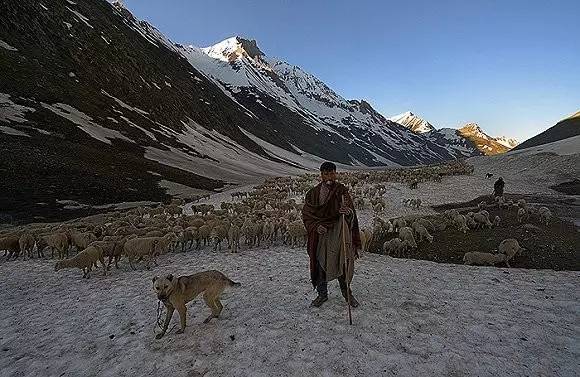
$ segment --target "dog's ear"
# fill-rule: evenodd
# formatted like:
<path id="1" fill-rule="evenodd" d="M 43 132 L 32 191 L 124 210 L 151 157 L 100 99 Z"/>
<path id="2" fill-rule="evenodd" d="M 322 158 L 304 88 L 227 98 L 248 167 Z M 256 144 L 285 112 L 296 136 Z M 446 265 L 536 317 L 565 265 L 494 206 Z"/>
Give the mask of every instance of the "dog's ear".
<path id="1" fill-rule="evenodd" d="M 155 283 L 155 281 L 159 278 L 156 276 L 152 278 L 152 282 Z"/>
<path id="2" fill-rule="evenodd" d="M 173 275 L 172 274 L 168 274 L 170 275 L 167 275 L 167 279 L 170 281 L 174 280 L 173 279 Z"/>

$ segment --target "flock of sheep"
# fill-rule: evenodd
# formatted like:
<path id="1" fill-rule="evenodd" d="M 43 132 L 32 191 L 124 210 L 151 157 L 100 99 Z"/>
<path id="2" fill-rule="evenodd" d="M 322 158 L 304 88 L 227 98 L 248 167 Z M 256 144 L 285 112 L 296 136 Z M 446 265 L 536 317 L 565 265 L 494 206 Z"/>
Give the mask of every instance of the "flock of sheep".
<path id="1" fill-rule="evenodd" d="M 505 201 L 503 197 L 496 197 L 494 203 L 481 202 L 478 206 L 478 212 L 471 211 L 464 215 L 455 209 L 447 210 L 440 214 L 429 216 L 430 219 L 414 216 L 389 219 L 383 219 L 379 216 L 375 216 L 373 220 L 372 229 L 362 229 L 363 250 L 368 251 L 374 241 L 383 239 L 390 234 L 398 233 L 397 237 L 385 241 L 382 245 L 382 253 L 398 257 L 404 257 L 407 251 L 418 248 L 420 243 L 425 242 L 433 243 L 434 234 L 439 231 L 452 231 L 465 233 L 483 228 L 499 227 L 502 220 L 499 216 L 495 216 L 492 220 L 486 208 L 494 207 L 508 211 L 517 211 L 519 223 L 523 220 L 530 220 L 530 216 L 536 216 L 539 223 L 548 225 L 549 221 L 553 215 L 547 207 L 538 208 L 528 205 L 524 199 L 520 199 L 517 203 L 511 201 Z M 498 247 L 499 254 L 478 252 L 465 252 L 463 259 L 464 263 L 470 265 L 495 265 L 499 263 L 505 263 L 509 268 L 509 261 L 517 254 L 524 250 L 516 239 L 511 238 L 502 240 Z"/>
<path id="2" fill-rule="evenodd" d="M 210 204 L 191 204 L 191 210 L 184 214 L 184 200 L 174 198 L 170 203 L 153 208 L 143 207 L 103 214 L 58 224 L 32 224 L 0 231 L 0 251 L 5 251 L 6 258 L 46 258 L 45 250 L 49 250 L 51 258 L 59 258 L 54 270 L 74 267 L 83 270 L 83 277 L 89 277 L 92 270 L 100 262 L 105 275 L 114 261 L 115 268 L 124 256 L 132 269 L 143 260 L 148 269 L 152 263 L 157 265 L 157 257 L 170 251 L 178 252 L 209 247 L 215 251 L 227 248 L 236 254 L 242 246 L 248 248 L 284 244 L 293 247 L 305 245 L 307 236 L 301 217 L 302 206 L 296 198 L 302 198 L 309 189 L 319 182 L 316 174 L 307 174 L 295 178 L 281 177 L 269 179 L 249 192 L 232 192 L 232 202 L 222 202 L 218 208 Z M 355 206 L 360 209 L 372 209 L 376 215 L 372 229 L 362 229 L 361 237 L 367 250 L 372 240 L 386 233 L 398 232 L 398 237 L 384 243 L 383 249 L 388 255 L 403 256 L 405 251 L 424 241 L 433 242 L 435 231 L 453 224 L 462 232 L 481 227 L 498 225 L 501 220 L 497 217 L 491 222 L 486 209 L 463 215 L 452 209 L 439 217 L 435 225 L 429 220 L 420 218 L 409 221 L 403 218 L 384 220 L 379 217 L 385 206 L 385 182 L 404 182 L 415 189 L 420 182 L 431 181 L 440 182 L 444 175 L 473 174 L 473 167 L 461 161 L 453 161 L 444 164 L 408 169 L 403 168 L 380 171 L 339 173 L 339 181 L 348 186 L 355 199 Z M 505 240 L 499 250 L 505 257 L 467 253 L 464 261 L 468 264 L 494 264 L 508 261 L 521 249 L 515 240 Z M 533 210 L 519 201 L 517 209 L 529 217 Z M 543 206 L 537 212 L 546 222 L 552 214 Z M 408 205 L 421 206 L 420 200 L 410 200 Z M 512 204 L 499 200 L 498 205 L 511 208 Z"/>

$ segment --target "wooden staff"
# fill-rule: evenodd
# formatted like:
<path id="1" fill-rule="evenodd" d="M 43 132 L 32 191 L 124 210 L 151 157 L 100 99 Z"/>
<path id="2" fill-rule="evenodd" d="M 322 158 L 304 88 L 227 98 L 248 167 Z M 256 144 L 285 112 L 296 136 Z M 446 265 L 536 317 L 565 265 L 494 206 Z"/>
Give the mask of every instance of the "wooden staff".
<path id="1" fill-rule="evenodd" d="M 349 324 L 352 325 L 351 302 L 350 285 L 348 269 L 348 265 L 346 247 L 346 233 L 349 229 L 345 218 L 345 214 L 342 214 L 341 221 L 342 231 L 341 229 L 342 237 L 342 243 L 344 255 L 344 272 L 347 289 L 347 302 L 348 310 Z M 341 203 L 341 207 L 344 207 L 344 196 L 343 194 Z"/>

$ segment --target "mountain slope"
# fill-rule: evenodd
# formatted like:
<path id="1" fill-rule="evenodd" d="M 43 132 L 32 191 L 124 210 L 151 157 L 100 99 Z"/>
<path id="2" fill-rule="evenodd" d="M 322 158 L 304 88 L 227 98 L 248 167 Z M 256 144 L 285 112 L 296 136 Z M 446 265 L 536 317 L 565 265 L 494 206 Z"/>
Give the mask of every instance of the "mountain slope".
<path id="1" fill-rule="evenodd" d="M 208 190 L 218 189 L 227 183 L 251 182 L 263 176 L 299 173 L 317 167 L 325 158 L 346 165 L 410 165 L 443 161 L 456 157 L 447 148 L 386 119 L 363 100 L 345 100 L 318 79 L 298 67 L 266 56 L 253 41 L 235 37 L 205 49 L 174 44 L 149 23 L 137 20 L 124 6 L 103 1 L 79 2 L 60 0 L 51 2 L 0 2 L 0 47 L 0 151 L 3 179 L 0 185 L 0 205 L 9 215 L 46 216 L 62 208 L 63 199 L 90 204 L 145 200 L 159 201 L 167 199 L 166 182 Z"/>
<path id="2" fill-rule="evenodd" d="M 567 118 L 562 120 L 555 125 L 549 128 L 543 132 L 523 142 L 513 149 L 515 150 L 519 150 L 531 147 L 545 144 L 575 136 L 580 135 L 580 111 Z"/>

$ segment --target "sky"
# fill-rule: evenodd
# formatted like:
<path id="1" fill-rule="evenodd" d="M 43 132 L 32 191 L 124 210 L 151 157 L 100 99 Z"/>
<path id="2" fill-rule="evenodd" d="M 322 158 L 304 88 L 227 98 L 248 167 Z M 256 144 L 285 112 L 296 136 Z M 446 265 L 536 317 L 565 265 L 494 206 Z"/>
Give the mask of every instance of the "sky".
<path id="1" fill-rule="evenodd" d="M 125 6 L 139 18 L 149 21 L 174 42 L 205 47 L 235 35 L 255 40 L 265 54 L 299 66 L 317 77 L 346 99 L 365 99 L 384 115 L 388 117 L 410 110 L 438 127 L 459 127 L 468 122 L 477 122 L 489 135 L 514 137 L 522 141 L 550 127 L 562 119 L 580 110 L 580 0 L 527 0 L 401 1 L 284 0 L 124 0 Z"/>

